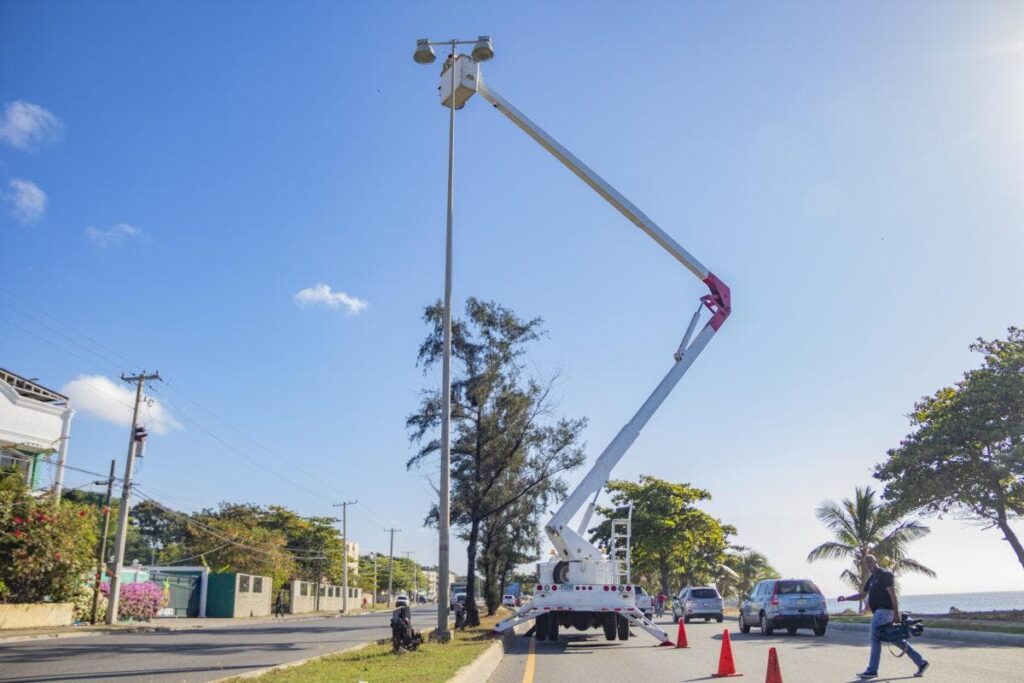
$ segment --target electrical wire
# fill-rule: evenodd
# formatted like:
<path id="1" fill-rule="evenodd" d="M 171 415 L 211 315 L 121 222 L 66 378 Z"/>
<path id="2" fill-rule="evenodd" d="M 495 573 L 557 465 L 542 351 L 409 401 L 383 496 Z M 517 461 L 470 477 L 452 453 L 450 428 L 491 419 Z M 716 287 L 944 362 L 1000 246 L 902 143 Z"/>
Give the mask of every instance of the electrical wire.
<path id="1" fill-rule="evenodd" d="M 18 306 L 7 300 L 3 303 L 23 316 L 91 354 L 105 363 L 120 371 L 121 365 L 110 358 L 119 358 L 131 367 L 138 368 L 137 364 L 116 351 L 49 314 L 23 301 Z M 264 470 L 272 476 L 296 488 L 333 504 L 333 499 L 300 484 L 261 462 L 255 460 L 242 451 L 237 449 L 204 426 L 195 418 L 179 406 L 174 407 L 165 399 L 160 403 L 176 414 L 185 416 L 191 424 L 212 439 L 250 463 L 251 467 Z M 172 382 L 164 381 L 167 387 L 226 427 L 254 444 L 280 462 L 288 463 L 291 468 L 324 486 L 323 478 L 308 471 L 266 446 L 256 439 L 238 429 L 186 394 Z M 30 308 L 106 351 L 110 356 L 102 354 L 27 313 L 22 307 Z M 10 320 L 14 327 L 60 351 L 93 365 L 97 362 L 64 347 Z M 377 513 L 370 506 L 364 504 L 355 511 L 372 523 L 390 523 Z M 130 408 L 134 406 L 107 392 L 92 386 L 95 390 Z M 174 424 L 154 416 L 148 411 L 151 422 L 174 428 Z M 332 485 L 327 485 L 343 497 L 348 497 L 347 493 Z M 16 295 L 0 287 L 0 291 L 12 299 Z M 152 393 L 159 393 L 155 387 L 151 387 Z"/>

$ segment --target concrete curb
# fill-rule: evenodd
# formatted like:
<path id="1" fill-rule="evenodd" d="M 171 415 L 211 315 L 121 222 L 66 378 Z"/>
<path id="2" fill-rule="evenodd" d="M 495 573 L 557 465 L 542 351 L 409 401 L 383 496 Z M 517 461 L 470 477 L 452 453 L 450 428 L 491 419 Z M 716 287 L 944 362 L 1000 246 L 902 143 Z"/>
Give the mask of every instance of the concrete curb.
<path id="1" fill-rule="evenodd" d="M 515 637 L 526 631 L 526 624 L 521 624 L 512 630 L 505 633 L 501 639 L 493 643 L 471 663 L 458 670 L 452 678 L 448 679 L 448 683 L 484 683 L 494 674 L 501 662 L 506 651 L 512 643 Z"/>
<path id="2" fill-rule="evenodd" d="M 35 640 L 84 637 L 122 633 L 145 633 L 179 631 L 224 627 L 237 627 L 253 624 L 301 621 L 369 616 L 376 614 L 386 614 L 386 611 L 364 611 L 360 610 L 344 614 L 329 612 L 294 615 L 283 618 L 261 617 L 253 618 L 200 620 L 183 624 L 175 624 L 172 618 L 163 623 L 159 621 L 134 625 L 121 625 L 112 627 L 70 626 L 64 630 L 39 633 L 25 633 L 5 637 L 0 630 L 0 644 Z"/>
<path id="3" fill-rule="evenodd" d="M 933 640 L 941 640 L 1015 647 L 1024 647 L 1024 634 L 1012 634 L 1006 633 L 935 628 L 930 628 L 926 625 L 924 633 L 919 640 L 924 643 Z M 830 621 L 828 629 L 847 631 L 860 631 L 867 635 L 870 624 L 847 623 Z"/>
<path id="4" fill-rule="evenodd" d="M 53 639 L 76 638 L 105 635 L 116 631 L 85 631 L 77 632 L 74 631 L 65 633 L 31 634 L 6 637 L 0 637 L 0 646 L 9 643 L 14 643 L 47 639 Z"/>

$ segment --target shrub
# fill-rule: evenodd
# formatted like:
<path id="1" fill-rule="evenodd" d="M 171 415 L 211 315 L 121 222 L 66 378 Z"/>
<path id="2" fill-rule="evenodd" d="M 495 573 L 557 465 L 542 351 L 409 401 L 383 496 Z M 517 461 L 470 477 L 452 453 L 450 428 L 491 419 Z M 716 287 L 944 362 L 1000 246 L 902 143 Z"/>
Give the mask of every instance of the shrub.
<path id="1" fill-rule="evenodd" d="M 154 583 L 146 582 L 144 583 L 130 583 L 121 585 L 118 612 L 119 619 L 127 619 L 148 620 L 154 617 L 160 608 L 166 605 L 165 594 L 161 587 Z M 109 584 L 105 582 L 100 585 L 103 596 L 109 596 Z"/>
<path id="2" fill-rule="evenodd" d="M 0 584 L 5 588 L 4 600 L 15 603 L 40 602 L 44 600 L 63 601 L 71 599 L 77 591 L 83 575 L 91 573 L 97 537 L 96 509 L 91 506 L 65 502 L 56 507 L 48 497 L 33 498 L 23 485 L 0 487 Z"/>
<path id="3" fill-rule="evenodd" d="M 84 583 L 79 586 L 79 590 L 70 598 L 74 606 L 74 618 L 79 621 L 91 621 L 93 598 L 92 582 L 88 583 Z M 101 592 L 98 603 L 97 618 L 100 622 L 105 619 L 108 602 L 106 595 Z"/>

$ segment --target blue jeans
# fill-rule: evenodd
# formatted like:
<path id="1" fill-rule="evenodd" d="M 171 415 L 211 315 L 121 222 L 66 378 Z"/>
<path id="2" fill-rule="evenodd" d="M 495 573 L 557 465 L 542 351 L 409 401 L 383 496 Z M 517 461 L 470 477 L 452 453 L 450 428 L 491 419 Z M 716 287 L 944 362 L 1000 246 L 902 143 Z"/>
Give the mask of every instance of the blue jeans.
<path id="1" fill-rule="evenodd" d="M 881 642 L 877 636 L 877 627 L 893 623 L 893 610 L 885 609 L 878 609 L 873 614 L 870 629 L 870 657 L 867 672 L 877 673 L 881 654 Z M 918 667 L 926 660 L 904 640 L 892 644 L 905 650 L 907 655 Z"/>

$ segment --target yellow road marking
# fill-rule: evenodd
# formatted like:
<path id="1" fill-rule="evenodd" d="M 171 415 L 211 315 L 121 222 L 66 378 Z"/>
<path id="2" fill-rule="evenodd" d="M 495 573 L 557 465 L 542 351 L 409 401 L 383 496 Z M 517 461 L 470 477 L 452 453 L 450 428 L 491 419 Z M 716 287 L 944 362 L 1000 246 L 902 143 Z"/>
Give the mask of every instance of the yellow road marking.
<path id="1" fill-rule="evenodd" d="M 527 656 L 527 660 L 522 683 L 534 683 L 535 668 L 536 666 L 535 647 L 536 639 L 531 636 Z"/>

